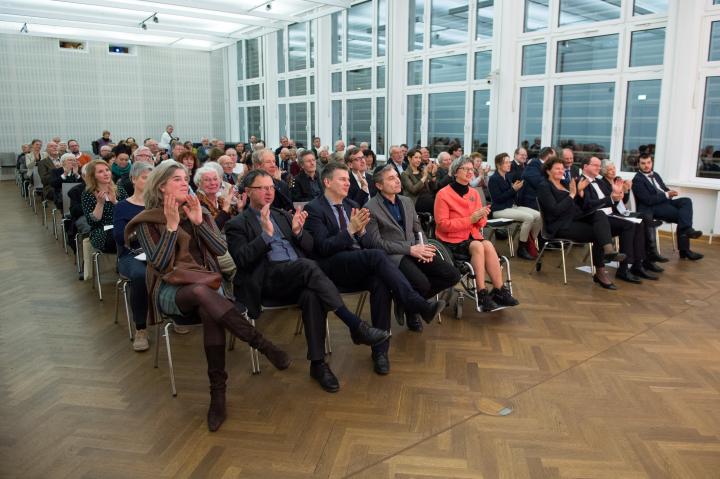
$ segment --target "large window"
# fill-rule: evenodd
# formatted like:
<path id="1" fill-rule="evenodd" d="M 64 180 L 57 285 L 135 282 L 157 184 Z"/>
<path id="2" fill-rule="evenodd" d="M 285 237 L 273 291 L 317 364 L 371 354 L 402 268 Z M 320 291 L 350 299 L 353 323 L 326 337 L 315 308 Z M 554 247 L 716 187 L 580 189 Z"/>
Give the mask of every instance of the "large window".
<path id="1" fill-rule="evenodd" d="M 347 11 L 347 19 L 348 25 L 347 32 L 347 61 L 362 60 L 370 59 L 372 56 L 372 31 L 373 5 L 371 0 L 363 3 L 355 5 Z"/>
<path id="2" fill-rule="evenodd" d="M 459 55 L 446 56 L 430 59 L 430 83 L 439 83 L 446 82 L 465 81 L 467 77 L 467 58 L 465 54 Z"/>
<path id="3" fill-rule="evenodd" d="M 561 148 L 572 148 L 576 153 L 576 161 L 588 156 L 597 156 L 602 159 L 609 157 L 611 144 L 613 112 L 615 89 L 615 83 L 594 83 L 592 84 L 560 85 L 555 87 L 555 99 L 553 113 L 553 127 L 552 144 Z"/>
<path id="4" fill-rule="evenodd" d="M 523 87 L 520 91 L 519 132 L 518 144 L 527 150 L 530 157 L 536 156 L 541 146 L 544 93 L 544 87 L 540 86 L 535 86 L 531 87 Z"/>
<path id="5" fill-rule="evenodd" d="M 289 71 L 303 70 L 307 68 L 307 54 L 308 50 L 307 39 L 307 24 L 304 23 L 290 25 L 288 28 L 289 63 Z"/>
<path id="6" fill-rule="evenodd" d="M 428 137 L 431 155 L 435 158 L 439 152 L 446 151 L 451 143 L 457 143 L 464 146 L 465 104 L 465 91 L 460 92 L 434 93 L 429 95 L 428 119 Z"/>
<path id="7" fill-rule="evenodd" d="M 296 144 L 306 146 L 310 144 L 308 140 L 308 111 L 307 104 L 303 102 L 304 103 L 293 103 L 289 104 L 289 137 L 295 140 Z"/>
<path id="8" fill-rule="evenodd" d="M 245 79 L 251 79 L 260 77 L 260 53 L 259 38 L 248 40 L 245 41 L 246 69 Z"/>
<path id="9" fill-rule="evenodd" d="M 710 45 L 708 59 L 710 61 L 716 61 L 720 60 L 720 21 L 712 22 L 711 28 L 711 32 Z"/>
<path id="10" fill-rule="evenodd" d="M 522 75 L 540 75 L 545 74 L 546 52 L 546 43 L 539 43 L 541 44 L 528 45 L 522 46 Z"/>
<path id="11" fill-rule="evenodd" d="M 265 89 L 264 66 L 262 52 L 263 38 L 256 38 L 236 42 L 237 56 L 237 87 L 239 136 L 244 140 L 252 134 L 259 138 L 264 138 L 265 131 L 264 119 Z"/>
<path id="12" fill-rule="evenodd" d="M 567 40 L 558 42 L 557 51 L 557 61 L 556 72 L 561 73 L 603 69 L 611 69 L 616 68 L 617 64 L 618 40 L 618 35 L 608 35 Z"/>
<path id="13" fill-rule="evenodd" d="M 660 102 L 661 80 L 641 80 L 628 82 L 623 146 L 622 155 L 622 171 L 636 171 L 639 154 L 649 150 L 654 151 L 656 142 Z"/>
<path id="14" fill-rule="evenodd" d="M 491 71 L 492 51 L 488 50 L 484 51 L 480 51 L 475 53 L 475 63 L 474 80 L 482 80 L 488 77 Z"/>
<path id="15" fill-rule="evenodd" d="M 409 23 L 408 50 L 410 51 L 423 49 L 424 28 L 424 4 L 425 0 L 410 0 L 409 3 L 409 16 L 408 14 Z"/>
<path id="16" fill-rule="evenodd" d="M 492 38 L 493 34 L 494 4 L 494 0 L 477 0 L 476 34 L 476 40 L 484 40 Z"/>
<path id="17" fill-rule="evenodd" d="M 431 46 L 442 46 L 462 43 L 467 41 L 468 26 L 468 14 L 469 4 L 468 0 L 431 0 Z"/>
<path id="18" fill-rule="evenodd" d="M 341 63 L 344 59 L 344 25 L 342 12 L 337 12 L 332 14 L 331 19 L 331 62 L 334 64 Z"/>
<path id="19" fill-rule="evenodd" d="M 351 99 L 347 100 L 347 138 L 348 144 L 358 145 L 363 142 L 372 143 L 371 133 L 372 101 L 368 98 L 361 98 L 359 99 Z"/>
<path id="20" fill-rule="evenodd" d="M 407 120 L 407 143 L 409 147 L 419 147 L 421 143 L 422 108 L 422 95 L 416 94 L 407 96 L 407 112 L 406 116 Z"/>
<path id="21" fill-rule="evenodd" d="M 662 14 L 667 13 L 668 4 L 668 0 L 634 0 L 633 15 L 641 15 Z"/>
<path id="22" fill-rule="evenodd" d="M 549 12 L 549 0 L 525 0 L 524 19 L 524 32 L 530 32 L 548 30 L 550 13 Z"/>
<path id="23" fill-rule="evenodd" d="M 488 150 L 489 130 L 490 100 L 490 90 L 479 90 L 474 92 L 473 105 L 473 119 L 472 142 L 472 151 L 481 153 L 487 157 Z"/>
<path id="24" fill-rule="evenodd" d="M 612 20 L 620 18 L 621 10 L 621 0 L 560 0 L 560 26 L 577 25 Z"/>
<path id="25" fill-rule="evenodd" d="M 720 178 L 720 76 L 711 76 L 706 79 L 705 96 L 703 111 L 699 153 L 697 172 L 697 177 L 714 178 Z"/>
<path id="26" fill-rule="evenodd" d="M 665 28 L 656 28 L 658 29 L 642 30 L 632 32 L 630 60 L 630 67 L 636 67 L 658 65 L 663 65 L 665 37 Z"/>

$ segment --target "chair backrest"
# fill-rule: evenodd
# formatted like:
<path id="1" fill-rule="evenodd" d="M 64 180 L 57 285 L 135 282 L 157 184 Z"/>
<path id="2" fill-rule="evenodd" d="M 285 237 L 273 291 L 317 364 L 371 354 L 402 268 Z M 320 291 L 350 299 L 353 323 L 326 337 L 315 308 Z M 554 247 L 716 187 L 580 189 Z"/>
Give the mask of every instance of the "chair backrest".
<path id="1" fill-rule="evenodd" d="M 32 175 L 34 189 L 35 188 L 40 190 L 44 188 L 43 187 L 42 181 L 39 174 L 37 165 L 33 168 Z"/>
<path id="2" fill-rule="evenodd" d="M 70 214 L 70 199 L 68 195 L 69 190 L 81 183 L 76 182 L 74 183 L 62 183 L 62 198 L 63 212 L 63 216 L 66 216 Z"/>
<path id="3" fill-rule="evenodd" d="M 91 144 L 92 150 L 95 155 L 99 155 L 99 143 L 96 139 L 95 141 L 92 141 Z"/>

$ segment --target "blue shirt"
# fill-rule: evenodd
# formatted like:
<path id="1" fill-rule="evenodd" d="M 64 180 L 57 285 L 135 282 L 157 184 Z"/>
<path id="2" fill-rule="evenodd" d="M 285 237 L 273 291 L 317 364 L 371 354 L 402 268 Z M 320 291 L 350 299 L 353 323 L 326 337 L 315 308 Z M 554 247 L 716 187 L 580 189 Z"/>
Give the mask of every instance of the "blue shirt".
<path id="1" fill-rule="evenodd" d="M 399 225 L 404 229 L 404 212 L 401 201 L 400 202 L 396 195 L 395 199 L 395 203 L 393 203 L 385 197 L 386 196 L 381 195 L 384 203 L 390 213 Z"/>
<path id="2" fill-rule="evenodd" d="M 271 248 L 267 255 L 268 260 L 272 262 L 283 262 L 294 261 L 298 259 L 298 257 L 293 246 L 288 240 L 284 238 L 279 227 L 272 216 L 270 214 L 270 220 L 273 226 L 273 235 L 271 236 L 264 231 L 260 235 Z M 253 212 L 260 222 L 261 211 L 251 208 Z"/>

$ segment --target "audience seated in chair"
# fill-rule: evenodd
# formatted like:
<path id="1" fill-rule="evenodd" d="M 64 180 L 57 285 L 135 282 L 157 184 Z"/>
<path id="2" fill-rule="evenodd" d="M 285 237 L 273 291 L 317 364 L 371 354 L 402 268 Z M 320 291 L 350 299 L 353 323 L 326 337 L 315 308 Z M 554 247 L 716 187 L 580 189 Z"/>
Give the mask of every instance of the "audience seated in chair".
<path id="1" fill-rule="evenodd" d="M 524 147 L 518 147 L 514 152 L 514 157 L 511 164 L 511 168 L 508 174 L 508 180 L 512 183 L 518 180 L 522 180 L 522 174 L 524 170 L 528 158 L 528 154 Z"/>
<path id="2" fill-rule="evenodd" d="M 543 171 L 543 165 L 548 158 L 552 156 L 556 156 L 554 149 L 550 147 L 543 147 L 539 153 L 539 157 L 530 159 L 526 164 L 522 174 L 523 186 L 518 193 L 518 205 L 533 209 L 537 209 L 538 190 L 540 186 L 546 182 L 547 178 Z"/>
<path id="3" fill-rule="evenodd" d="M 483 207 L 479 193 L 468 185 L 474 176 L 472 161 L 468 158 L 459 157 L 452 162 L 449 174 L 453 181 L 437 193 L 434 212 L 436 227 L 436 237 L 446 245 L 456 260 L 469 262 L 474 270 L 479 312 L 489 312 L 506 307 L 520 304 L 511 294 L 509 288 L 503 284 L 501 268 L 497 253 L 492 243 L 483 239 L 482 228 L 486 225 L 491 206 Z M 489 293 L 485 286 L 485 275 L 487 271 L 494 289 Z"/>
<path id="4" fill-rule="evenodd" d="M 408 154 L 408 166 L 399 177 L 401 182 L 401 189 L 405 196 L 411 200 L 413 204 L 417 204 L 418 202 L 427 204 L 434 201 L 434 192 L 437 191 L 436 184 L 436 177 L 437 165 L 431 162 L 421 170 L 422 154 L 419 149 L 411 149 Z M 428 210 L 427 207 L 422 210 Z"/>
<path id="5" fill-rule="evenodd" d="M 43 142 L 37 138 L 31 141 L 31 151 L 25 155 L 25 160 L 24 165 L 21 164 L 20 172 L 25 180 L 31 180 L 33 170 L 41 161 L 47 157 L 47 153 L 41 151 Z"/>
<path id="6" fill-rule="evenodd" d="M 345 163 L 349 169 L 350 188 L 348 194 L 348 198 L 360 205 L 364 205 L 368 199 L 376 194 L 376 189 L 372 180 L 372 176 L 368 171 L 364 154 L 360 148 L 352 146 L 347 149 L 345 155 Z"/>
<path id="7" fill-rule="evenodd" d="M 619 177 L 612 184 L 600 181 L 601 160 L 595 156 L 582 159 L 582 175 L 577 182 L 577 201 L 583 211 L 588 212 L 596 210 L 601 210 L 608 214 L 608 219 L 611 229 L 611 235 L 619 237 L 620 251 L 627 256 L 620 264 L 616 274 L 616 278 L 631 283 L 640 283 L 642 278 L 656 281 L 658 277 L 646 271 L 644 265 L 646 260 L 645 241 L 646 226 L 642 223 L 635 223 L 625 218 L 630 218 L 630 213 L 624 207 L 623 198 L 625 193 L 623 189 L 624 183 Z"/>
<path id="8" fill-rule="evenodd" d="M 690 250 L 690 239 L 696 239 L 702 236 L 702 232 L 694 229 L 692 225 L 693 221 L 693 207 L 691 198 L 675 198 L 680 194 L 675 190 L 670 190 L 665 184 L 659 174 L 653 171 L 653 157 L 647 153 L 641 155 L 639 161 L 639 171 L 634 177 L 632 189 L 637 205 L 638 211 L 651 213 L 653 217 L 668 222 L 677 223 L 677 241 L 680 257 L 684 259 L 695 260 L 703 259 L 703 255 Z"/>
<path id="9" fill-rule="evenodd" d="M 69 152 L 73 154 L 76 158 L 80 167 L 81 167 L 90 162 L 92 159 L 91 155 L 80 151 L 80 147 L 78 141 L 74 139 L 70 139 L 67 143 Z"/>
<path id="10" fill-rule="evenodd" d="M 234 186 L 229 185 L 225 187 L 214 166 L 207 164 L 198 169 L 195 174 L 195 182 L 198 186 L 197 192 L 197 196 L 202 206 L 206 208 L 215 221 L 218 229 L 222 230 L 227 222 L 240 211 L 244 206 L 244 199 Z"/>
<path id="11" fill-rule="evenodd" d="M 353 291 L 370 290 L 372 326 L 386 331 L 390 331 L 390 307 L 391 295 L 410 314 L 419 313 L 428 324 L 444 307 L 445 301 L 427 301 L 415 291 L 396 265 L 392 263 L 384 251 L 371 248 L 366 229 L 369 219 L 369 212 L 347 198 L 350 183 L 347 165 L 332 161 L 323 169 L 322 178 L 325 189 L 324 195 L 312 201 L 305 206 L 308 216 L 306 227 L 314 238 L 314 252 L 321 268 L 339 288 Z M 389 373 L 390 365 L 388 357 L 389 341 L 371 347 L 375 373 L 383 375 Z"/>
<path id="12" fill-rule="evenodd" d="M 300 156 L 300 166 L 302 170 L 294 179 L 291 194 L 293 202 L 308 202 L 322 195 L 323 191 L 319 173 L 317 170 L 317 160 L 312 150 L 305 150 Z"/>
<path id="13" fill-rule="evenodd" d="M 447 292 L 443 299 L 447 302 L 453 287 L 460 279 L 459 272 L 452 266 L 437 255 L 434 247 L 424 243 L 420 222 L 411 199 L 398 193 L 402 190 L 396 170 L 391 165 L 387 165 L 373 175 L 373 181 L 379 193 L 372 197 L 365 206 L 370 211 L 370 220 L 366 228 L 370 247 L 384 250 L 389 256 L 392 262 L 396 264 L 415 290 L 424 298 L 430 298 L 443 291 Z M 420 315 L 406 315 L 405 322 L 411 331 L 422 332 L 423 326 Z M 420 158 L 420 152 L 412 149 L 409 154 L 410 169 Z M 407 175 L 409 169 L 402 174 Z"/>
<path id="14" fill-rule="evenodd" d="M 517 206 L 518 191 L 523 187 L 523 181 L 519 178 L 513 180 L 512 167 L 513 163 L 507 153 L 500 153 L 494 158 L 496 170 L 491 176 L 488 183 L 494 218 L 505 218 L 520 222 L 519 240 L 517 256 L 523 259 L 534 260 L 537 256 L 537 250 L 534 239 L 538 237 L 542 227 L 542 221 L 541 216 L 537 210 L 523 206 Z"/>
<path id="15" fill-rule="evenodd" d="M 592 252 L 595 269 L 594 281 L 604 288 L 609 289 L 617 289 L 610 279 L 604 263 L 612 261 L 621 261 L 625 260 L 625 255 L 614 250 L 610 225 L 606 214 L 598 210 L 583 212 L 576 202 L 577 190 L 577 182 L 571 181 L 567 190 L 562 183 L 565 174 L 565 170 L 562 159 L 551 155 L 545 162 L 543 168 L 547 181 L 542 182 L 538 191 L 538 201 L 543 217 L 543 236 L 549 241 L 555 238 L 561 238 L 579 242 L 593 242 Z"/>
<path id="16" fill-rule="evenodd" d="M 75 155 L 71 153 L 65 153 L 61 158 L 62 167 L 52 171 L 52 175 L 50 183 L 53 190 L 53 202 L 61 212 L 63 207 L 62 196 L 62 183 L 76 183 L 80 181 L 80 167 Z"/>
<path id="17" fill-rule="evenodd" d="M 54 197 L 54 191 L 51 183 L 54 171 L 62 169 L 62 163 L 58 151 L 58 144 L 54 142 L 49 142 L 46 147 L 46 151 L 47 155 L 37 164 L 38 171 L 43 187 L 43 197 L 47 200 L 52 200 Z"/>
<path id="18" fill-rule="evenodd" d="M 144 195 L 146 210 L 135 216 L 125 229 L 125 245 L 135 232 L 147 257 L 148 317 L 150 325 L 162 321 L 161 313 L 186 318 L 197 315 L 203 325 L 203 339 L 208 368 L 211 400 L 207 418 L 209 431 L 216 431 L 226 418 L 225 397 L 227 374 L 225 370 L 225 353 L 226 329 L 264 354 L 277 369 L 286 369 L 291 362 L 287 354 L 263 337 L 248 321 L 242 305 L 237 305 L 222 294 L 217 256 L 226 253 L 227 247 L 211 217 L 203 212 L 199 200 L 189 193 L 189 183 L 185 167 L 173 160 L 160 164 L 150 176 Z"/>
<path id="19" fill-rule="evenodd" d="M 253 155 L 253 169 L 261 169 L 268 173 L 272 177 L 275 188 L 275 197 L 272 206 L 276 208 L 291 212 L 294 211 L 292 196 L 288 184 L 281 179 L 282 173 L 275 161 L 275 156 L 271 150 L 266 148 L 256 151 Z"/>
<path id="20" fill-rule="evenodd" d="M 116 154 L 115 161 L 112 163 L 111 168 L 113 182 L 117 184 L 120 181 L 129 177 L 130 168 L 132 167 L 128 154 L 124 152 Z"/>
<path id="21" fill-rule="evenodd" d="M 90 228 L 90 241 L 95 249 L 104 253 L 116 253 L 116 245 L 111 231 L 105 229 L 105 226 L 113 226 L 113 209 L 118 200 L 123 200 L 124 196 L 118 197 L 115 186 L 113 182 L 109 165 L 103 160 L 94 160 L 86 165 L 85 183 L 86 187 L 81 196 L 83 214 Z"/>
<path id="22" fill-rule="evenodd" d="M 130 292 L 130 304 L 136 332 L 133 342 L 133 350 L 138 351 L 146 351 L 149 347 L 148 337 L 146 329 L 148 308 L 148 295 L 145 281 L 146 275 L 146 263 L 135 258 L 142 251 L 138 240 L 134 237 L 129 239 L 129 245 L 125 244 L 125 227 L 131 220 L 145 209 L 144 196 L 144 189 L 153 166 L 144 162 L 137 162 L 131 166 L 129 177 L 133 183 L 133 195 L 117 203 L 113 212 L 113 236 L 117 246 L 118 262 L 118 270 L 120 274 L 129 280 Z"/>
<path id="23" fill-rule="evenodd" d="M 311 361 L 310 374 L 326 391 L 335 392 L 339 389 L 339 382 L 323 359 L 326 332 L 325 321 L 327 311 L 333 311 L 350 328 L 352 340 L 357 344 L 375 345 L 387 340 L 389 332 L 370 327 L 347 309 L 336 287 L 314 261 L 306 257 L 312 254 L 313 237 L 303 230 L 307 213 L 299 209 L 292 217 L 289 212 L 271 207 L 275 192 L 272 176 L 260 169 L 249 172 L 244 183 L 249 199 L 249 207 L 226 225 L 229 250 L 240 271 L 235 278 L 235 297 L 247 306 L 250 316 L 256 318 L 260 316 L 262 300 L 283 304 L 299 304 L 302 311 L 302 317 L 308 348 L 307 358 Z"/>
<path id="24" fill-rule="evenodd" d="M 655 229 L 660 220 L 653 220 L 652 214 L 646 211 L 642 213 L 631 210 L 631 214 L 635 217 L 643 218 L 643 225 L 645 226 L 646 258 L 643 264 L 644 268 L 655 273 L 660 273 L 665 270 L 656 264 L 657 262 L 664 263 L 670 261 L 661 255 L 658 249 L 656 239 Z M 612 189 L 612 184 L 619 179 L 616 167 L 612 160 L 607 159 L 602 161 L 601 166 L 601 173 L 602 177 L 599 181 L 605 185 L 605 190 L 608 191 Z M 632 188 L 632 180 L 623 180 L 623 205 L 629 212 L 630 196 Z"/>

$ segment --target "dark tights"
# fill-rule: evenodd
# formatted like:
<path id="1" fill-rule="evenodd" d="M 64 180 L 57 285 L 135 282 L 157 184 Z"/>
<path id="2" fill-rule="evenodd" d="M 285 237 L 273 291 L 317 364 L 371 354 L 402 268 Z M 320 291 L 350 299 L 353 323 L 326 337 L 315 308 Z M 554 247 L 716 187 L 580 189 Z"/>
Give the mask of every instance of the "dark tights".
<path id="1" fill-rule="evenodd" d="M 204 335 L 204 346 L 225 346 L 226 315 L 231 311 L 236 311 L 237 320 L 245 322 L 250 329 L 254 329 L 235 308 L 232 302 L 207 286 L 199 284 L 194 284 L 180 287 L 176 295 L 176 304 L 184 316 L 198 315 L 202 322 Z M 250 340 L 235 334 L 245 342 Z"/>

